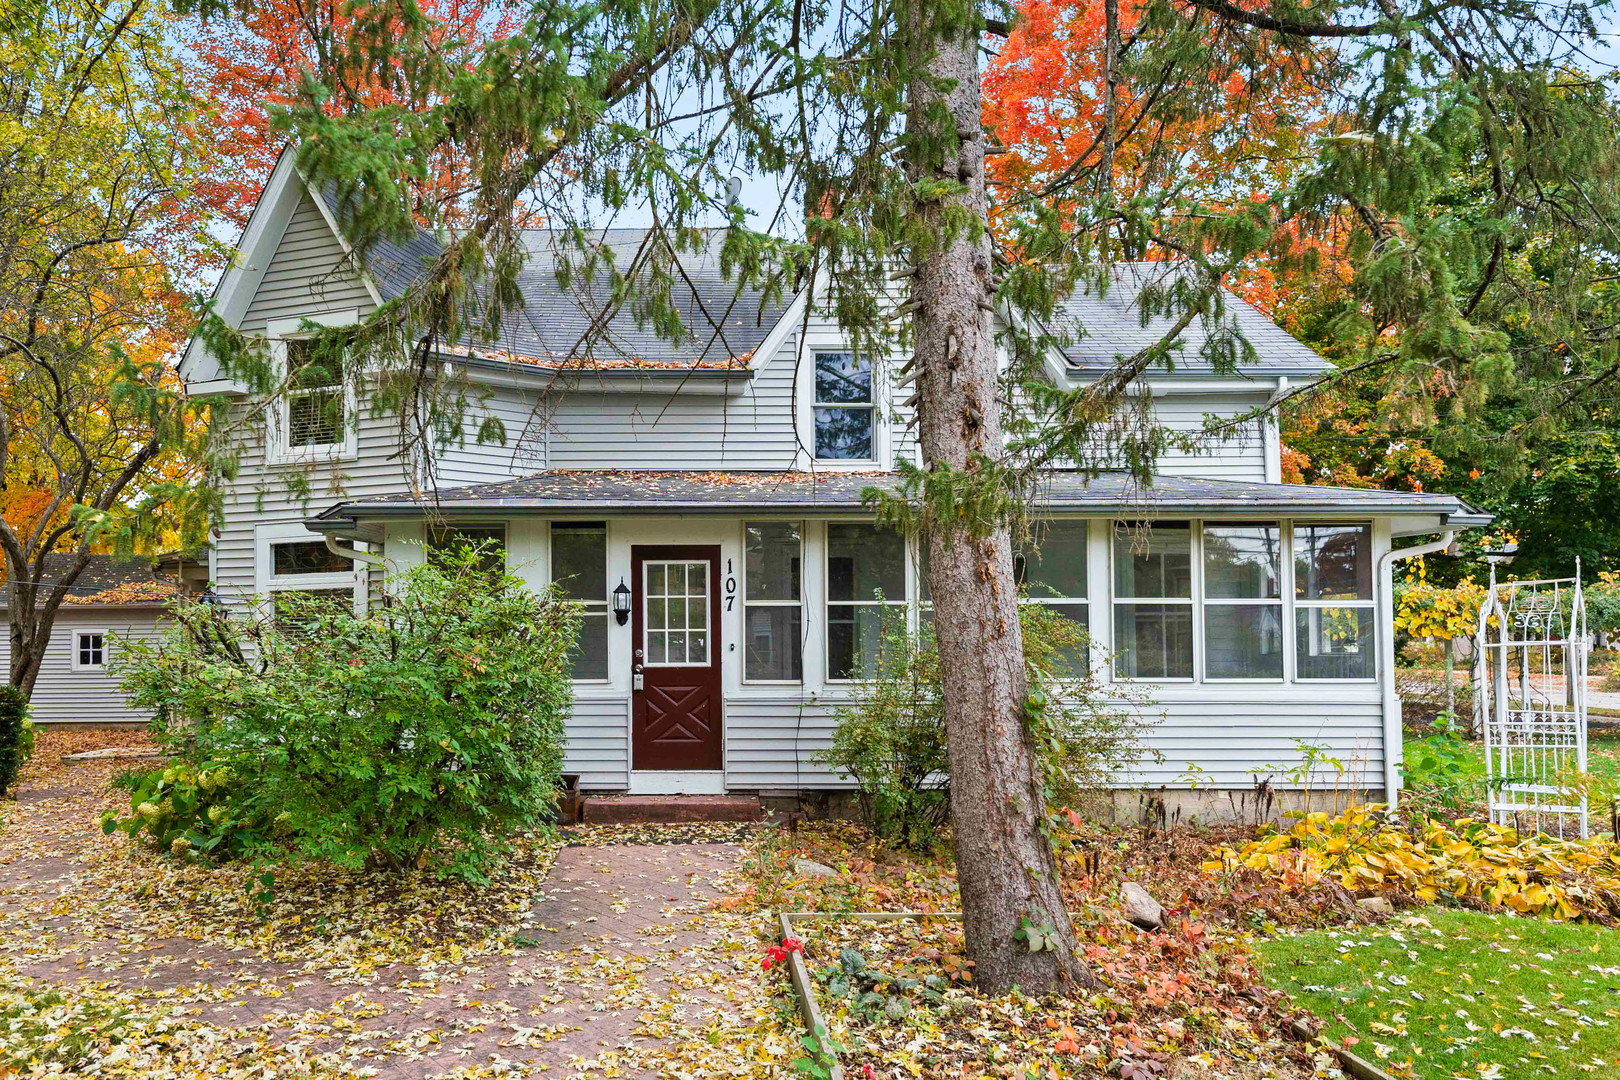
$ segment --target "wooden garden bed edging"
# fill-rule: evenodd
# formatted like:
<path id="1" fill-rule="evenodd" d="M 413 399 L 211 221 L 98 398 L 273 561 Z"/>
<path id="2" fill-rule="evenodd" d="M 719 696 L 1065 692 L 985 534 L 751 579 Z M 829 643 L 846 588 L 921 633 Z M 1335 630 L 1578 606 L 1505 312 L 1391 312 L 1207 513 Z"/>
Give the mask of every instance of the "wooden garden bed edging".
<path id="1" fill-rule="evenodd" d="M 801 953 L 795 951 L 788 954 L 789 977 L 799 1004 L 799 1011 L 808 1035 L 819 1040 L 823 1052 L 835 1058 L 827 1044 L 827 1027 L 816 1002 L 812 983 Z M 935 918 L 961 920 L 961 912 L 866 912 L 862 913 L 780 912 L 777 917 L 782 941 L 797 936 L 793 920 L 814 918 L 823 919 L 887 922 Z M 835 1061 L 830 1070 L 830 1080 L 844 1080 L 845 1074 L 842 1066 Z"/>

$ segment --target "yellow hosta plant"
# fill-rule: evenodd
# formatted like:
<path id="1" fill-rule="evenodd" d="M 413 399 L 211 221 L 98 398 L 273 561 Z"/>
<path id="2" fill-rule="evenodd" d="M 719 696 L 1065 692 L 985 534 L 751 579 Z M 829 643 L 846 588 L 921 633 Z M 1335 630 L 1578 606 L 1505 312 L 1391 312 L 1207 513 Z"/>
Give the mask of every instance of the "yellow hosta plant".
<path id="1" fill-rule="evenodd" d="M 1333 817 L 1316 812 L 1299 819 L 1290 830 L 1264 835 L 1239 847 L 1219 846 L 1203 867 L 1208 874 L 1251 869 L 1281 878 L 1285 884 L 1311 886 L 1326 878 L 1353 892 L 1404 892 L 1427 902 L 1445 900 L 1504 906 L 1517 912 L 1567 920 L 1620 918 L 1620 851 L 1611 839 L 1560 840 L 1542 836 L 1521 836 L 1512 828 L 1474 821 L 1459 821 L 1449 827 L 1436 821 L 1415 822 L 1411 827 L 1394 824 L 1378 808 L 1363 806 Z"/>

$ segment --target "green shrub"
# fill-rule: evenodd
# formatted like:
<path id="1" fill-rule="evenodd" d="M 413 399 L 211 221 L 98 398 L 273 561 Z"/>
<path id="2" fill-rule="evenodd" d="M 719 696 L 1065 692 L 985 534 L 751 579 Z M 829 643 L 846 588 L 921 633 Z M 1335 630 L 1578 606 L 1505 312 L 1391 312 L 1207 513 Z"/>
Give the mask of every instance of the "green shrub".
<path id="1" fill-rule="evenodd" d="M 390 585 L 380 610 L 362 619 L 326 603 L 281 595 L 271 622 L 226 617 L 206 605 L 177 606 L 173 627 L 154 643 L 131 642 L 120 654 L 124 688 L 134 705 L 153 711 L 159 743 L 196 771 L 189 780 L 177 775 L 165 792 L 174 820 L 157 801 L 155 825 L 135 825 L 130 831 L 188 839 L 218 804 L 242 826 L 230 840 L 248 854 L 321 860 L 341 866 L 395 869 L 428 864 L 445 874 L 478 881 L 508 848 L 511 833 L 537 825 L 552 810 L 561 764 L 564 718 L 572 701 L 568 659 L 578 615 L 576 606 L 529 590 L 516 578 L 483 571 L 475 551 L 419 567 Z M 252 788 L 252 799 L 212 802 L 212 792 L 193 793 L 210 771 L 223 767 Z"/>
<path id="2" fill-rule="evenodd" d="M 145 837 L 157 848 L 178 856 L 192 855 L 217 859 L 245 857 L 265 848 L 274 815 L 256 786 L 243 783 L 237 771 L 227 764 L 207 763 L 199 766 L 179 760 L 164 768 L 127 772 L 114 779 L 113 786 L 130 791 L 131 814 L 121 819 L 110 810 L 103 814 L 103 831 L 121 830 L 131 837 Z"/>
<path id="3" fill-rule="evenodd" d="M 880 648 L 864 662 L 851 704 L 836 709 L 833 742 L 817 759 L 855 780 L 864 817 L 879 836 L 915 850 L 931 847 L 949 816 L 948 758 L 938 655 L 930 624 L 924 621 L 916 635 L 908 631 L 903 611 L 886 608 Z M 1086 792 L 1104 787 L 1150 751 L 1140 740 L 1142 723 L 1138 703 L 1106 697 L 1091 668 L 1089 637 L 1084 627 L 1042 604 L 1020 606 L 1027 681 L 1025 719 L 1050 807 L 1067 806 Z"/>
<path id="4" fill-rule="evenodd" d="M 33 756 L 34 728 L 28 717 L 29 699 L 17 688 L 8 684 L 0 687 L 0 797 L 11 789 L 21 768 Z"/>

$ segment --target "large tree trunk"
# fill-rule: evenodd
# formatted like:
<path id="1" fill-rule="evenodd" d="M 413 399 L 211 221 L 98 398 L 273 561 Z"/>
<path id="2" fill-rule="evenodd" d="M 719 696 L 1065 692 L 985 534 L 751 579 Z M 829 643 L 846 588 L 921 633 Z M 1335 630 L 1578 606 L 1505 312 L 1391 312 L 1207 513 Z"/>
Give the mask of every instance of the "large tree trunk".
<path id="1" fill-rule="evenodd" d="M 968 954 L 975 963 L 975 980 L 986 992 L 1001 993 L 1016 984 L 1028 993 L 1043 994 L 1094 981 L 1078 959 L 1050 845 L 1041 828 L 1045 809 L 1024 720 L 1026 681 L 1009 531 L 1005 524 L 986 537 L 945 522 L 929 530 L 929 566 L 948 735 L 954 837 Z M 921 445 L 927 467 L 967 470 L 975 453 L 996 459 L 1002 451 L 995 338 L 988 307 L 992 292 L 992 256 L 988 233 L 963 231 L 921 253 L 914 283 L 915 365 L 918 371 Z M 976 33 L 963 32 L 942 40 L 927 32 L 918 35 L 920 49 L 934 48 L 928 69 L 934 78 L 955 81 L 943 98 L 959 138 L 957 148 L 930 162 L 913 152 L 914 179 L 959 179 L 967 193 L 927 206 L 922 217 L 942 237 L 948 208 L 966 210 L 973 221 L 988 222 Z M 926 110 L 942 97 L 921 79 L 911 87 L 907 128 L 927 143 L 938 143 Z M 1052 947 L 1032 952 L 1025 938 L 1015 937 L 1025 922 L 1049 930 Z"/>

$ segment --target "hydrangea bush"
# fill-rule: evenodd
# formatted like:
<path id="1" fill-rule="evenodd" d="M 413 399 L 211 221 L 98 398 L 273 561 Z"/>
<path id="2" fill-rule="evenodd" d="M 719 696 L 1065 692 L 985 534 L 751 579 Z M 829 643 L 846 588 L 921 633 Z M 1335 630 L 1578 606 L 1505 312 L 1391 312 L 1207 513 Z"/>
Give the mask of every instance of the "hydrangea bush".
<path id="1" fill-rule="evenodd" d="M 282 598 L 271 617 L 246 619 L 197 602 L 176 607 L 171 627 L 154 642 L 127 642 L 118 664 L 133 705 L 153 712 L 158 741 L 176 757 L 169 767 L 132 784 L 132 815 L 105 825 L 149 836 L 169 850 L 322 860 L 339 866 L 394 870 L 431 864 L 445 874 L 477 882 L 508 849 L 512 833 L 539 825 L 553 810 L 561 766 L 564 719 L 571 704 L 570 658 L 578 607 L 480 565 L 479 552 L 468 551 L 423 565 L 390 582 L 378 609 L 362 618 L 317 599 Z"/>

